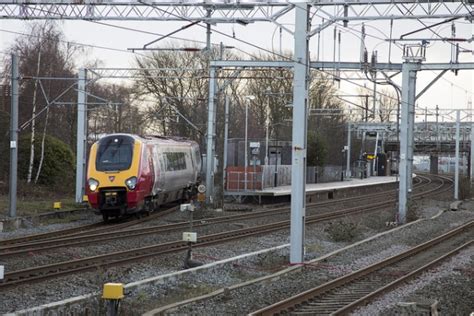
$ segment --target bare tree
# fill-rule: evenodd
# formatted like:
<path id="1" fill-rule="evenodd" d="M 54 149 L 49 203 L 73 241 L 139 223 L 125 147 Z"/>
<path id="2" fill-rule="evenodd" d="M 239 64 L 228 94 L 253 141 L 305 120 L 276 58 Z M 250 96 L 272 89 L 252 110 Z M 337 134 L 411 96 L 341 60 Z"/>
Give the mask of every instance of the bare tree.
<path id="1" fill-rule="evenodd" d="M 95 85 L 90 88 L 94 95 L 100 96 L 103 100 L 97 100 L 99 104 L 89 106 L 88 124 L 91 135 L 97 138 L 102 134 L 113 133 L 127 133 L 142 134 L 144 131 L 144 123 L 145 117 L 138 107 L 139 102 L 134 97 L 133 88 L 121 85 L 111 84 L 102 84 L 100 85 Z M 107 99 L 108 103 L 103 101 Z"/>
<path id="2" fill-rule="evenodd" d="M 149 104 L 146 112 L 150 128 L 156 130 L 164 135 L 177 135 L 194 139 L 199 141 L 203 134 L 207 123 L 208 85 L 208 69 L 209 55 L 203 53 L 159 51 L 151 53 L 146 57 L 140 57 L 136 59 L 137 66 L 144 69 L 142 77 L 137 80 L 134 88 L 138 97 L 140 97 Z M 149 69 L 162 69 L 158 75 L 153 75 Z M 210 56 L 216 56 L 217 52 L 213 51 Z"/>
<path id="3" fill-rule="evenodd" d="M 74 54 L 79 51 L 79 47 L 64 42 L 62 33 L 55 22 L 48 21 L 43 23 L 34 23 L 30 24 L 29 36 L 21 36 L 16 39 L 10 50 L 19 56 L 20 63 L 19 67 L 23 80 L 20 87 L 20 97 L 22 101 L 19 116 L 20 123 L 28 122 L 29 126 L 25 125 L 30 131 L 30 158 L 27 167 L 27 182 L 36 181 L 40 176 L 44 158 L 44 141 L 48 128 L 48 122 L 51 117 L 57 123 L 51 126 L 49 133 L 54 136 L 70 144 L 75 137 L 74 118 L 75 112 L 70 105 L 65 106 L 55 105 L 53 111 L 47 106 L 50 101 L 64 92 L 64 91 L 73 81 L 50 80 L 46 77 L 74 77 Z M 41 151 L 39 157 L 35 153 L 35 141 L 38 129 L 42 131 Z M 76 95 L 72 89 L 61 98 L 66 101 L 75 101 Z M 36 164 L 38 165 L 36 176 L 32 176 Z M 68 130 L 73 130 L 72 135 L 64 132 Z M 7 70 L 9 67 L 8 61 L 5 61 Z"/>
<path id="4" fill-rule="evenodd" d="M 28 169 L 27 179 L 27 183 L 31 182 L 34 161 L 35 151 L 35 136 L 36 114 L 36 109 L 37 91 L 38 79 L 36 78 L 34 80 L 33 96 L 32 107 L 31 126 L 30 149 L 30 159 Z M 43 24 L 40 28 L 39 33 L 40 31 L 40 37 L 38 37 L 36 50 L 38 51 L 37 58 L 36 73 L 36 77 L 38 77 L 40 73 L 41 57 L 41 39 L 43 38 L 47 25 Z"/>
<path id="5" fill-rule="evenodd" d="M 341 149 L 343 148 L 345 135 L 344 130 L 346 119 L 343 112 L 343 105 L 341 101 L 334 96 L 337 91 L 333 81 L 323 73 L 314 70 L 310 72 L 311 78 L 309 90 L 309 109 L 310 113 L 308 123 L 308 159 L 312 158 L 313 165 L 322 166 L 327 163 L 334 165 L 339 163 L 339 158 L 341 155 Z"/>
<path id="6" fill-rule="evenodd" d="M 397 112 L 398 102 L 396 94 L 393 91 L 393 89 L 381 89 L 379 96 L 380 96 L 379 101 L 379 107 L 376 112 L 377 117 L 380 122 L 388 122 L 396 116 Z"/>

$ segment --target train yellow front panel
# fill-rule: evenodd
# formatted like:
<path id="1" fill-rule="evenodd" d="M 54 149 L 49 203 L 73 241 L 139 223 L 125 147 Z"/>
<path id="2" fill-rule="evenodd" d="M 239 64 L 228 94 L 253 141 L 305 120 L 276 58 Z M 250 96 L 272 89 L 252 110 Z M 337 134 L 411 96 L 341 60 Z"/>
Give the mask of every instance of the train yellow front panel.
<path id="1" fill-rule="evenodd" d="M 102 188 L 111 187 L 126 187 L 125 182 L 129 177 L 138 176 L 138 172 L 141 158 L 141 142 L 135 139 L 134 143 L 132 160 L 132 164 L 128 170 L 116 171 L 97 171 L 95 162 L 96 162 L 97 151 L 98 147 L 98 143 L 96 143 L 92 146 L 91 151 L 87 179 L 92 178 L 96 179 L 99 183 L 98 189 Z"/>

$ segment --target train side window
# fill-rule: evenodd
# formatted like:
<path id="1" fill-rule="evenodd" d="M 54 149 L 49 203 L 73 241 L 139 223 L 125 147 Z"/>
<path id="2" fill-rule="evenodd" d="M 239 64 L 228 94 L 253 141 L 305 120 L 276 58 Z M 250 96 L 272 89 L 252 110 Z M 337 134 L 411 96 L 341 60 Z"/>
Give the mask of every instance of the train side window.
<path id="1" fill-rule="evenodd" d="M 182 152 L 166 152 L 165 155 L 167 164 L 166 169 L 168 171 L 177 171 L 186 169 L 186 163 L 185 154 Z"/>

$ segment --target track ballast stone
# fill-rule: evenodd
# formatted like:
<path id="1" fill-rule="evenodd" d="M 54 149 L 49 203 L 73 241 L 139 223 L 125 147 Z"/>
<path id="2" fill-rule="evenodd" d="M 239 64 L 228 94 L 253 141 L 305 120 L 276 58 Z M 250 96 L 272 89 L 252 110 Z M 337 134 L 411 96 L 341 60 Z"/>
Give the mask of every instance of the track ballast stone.
<path id="1" fill-rule="evenodd" d="M 302 280 L 293 273 L 280 279 L 288 279 L 288 286 L 281 286 L 286 282 L 268 282 L 239 290 L 233 291 L 226 297 L 206 302 L 200 307 L 195 304 L 176 310 L 180 313 L 206 314 L 213 315 L 224 313 L 241 314 L 263 307 L 280 298 L 287 297 L 289 293 L 299 293 L 304 286 L 312 286 L 316 283 L 320 284 L 339 274 L 338 270 L 355 269 L 354 261 L 362 264 L 365 256 L 368 262 L 380 260 L 380 253 L 401 251 L 407 247 L 451 229 L 446 223 L 457 223 L 464 222 L 473 217 L 473 212 L 461 211 L 454 213 L 448 212 L 436 220 L 417 224 L 418 233 L 411 227 L 397 233 L 352 249 L 327 261 L 324 267 L 308 267 L 303 270 L 311 272 L 315 280 L 310 285 L 306 277 Z M 26 287 L 12 288 L 2 292 L 2 304 L 0 304 L 0 313 L 22 309 L 31 306 L 35 306 L 93 292 L 100 292 L 103 282 L 116 282 L 129 283 L 134 281 L 181 270 L 185 253 L 146 260 L 130 265 L 103 269 L 51 280 L 46 287 L 42 284 L 31 284 Z M 138 314 L 170 302 L 211 291 L 215 289 L 246 281 L 251 278 L 272 273 L 276 269 L 284 269 L 288 260 L 288 252 L 265 258 L 262 262 L 251 263 L 248 265 L 238 266 L 231 270 L 216 271 L 200 274 L 197 279 L 191 278 L 184 283 L 167 284 L 134 293 L 124 301 L 123 308 Z M 195 258 L 205 263 L 236 256 L 241 254 L 289 243 L 289 230 L 282 230 L 271 234 L 234 241 L 227 244 L 195 249 Z M 312 259 L 347 245 L 352 242 L 332 242 L 325 232 L 328 222 L 309 226 L 306 232 L 307 244 L 307 258 Z M 386 229 L 383 225 L 387 216 L 386 212 L 376 216 L 372 215 L 348 217 L 346 220 L 356 222 L 361 229 L 356 241 Z M 182 214 L 172 216 L 168 221 L 182 220 Z M 118 248 L 131 246 L 125 241 L 118 243 Z M 373 225 L 366 226 L 366 219 L 371 219 Z M 63 249 L 59 254 L 68 255 Z M 139 306 L 128 302 L 140 302 Z M 248 293 L 260 293 L 254 295 Z"/>

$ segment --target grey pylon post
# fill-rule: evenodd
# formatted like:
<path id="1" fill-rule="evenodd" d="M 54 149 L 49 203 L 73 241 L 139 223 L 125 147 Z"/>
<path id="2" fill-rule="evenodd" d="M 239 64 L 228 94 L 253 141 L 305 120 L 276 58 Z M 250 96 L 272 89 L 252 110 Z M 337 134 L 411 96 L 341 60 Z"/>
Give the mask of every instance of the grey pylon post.
<path id="1" fill-rule="evenodd" d="M 454 199 L 457 200 L 459 199 L 459 171 L 460 151 L 460 110 L 456 110 L 456 131 L 455 152 L 455 180 Z"/>
<path id="2" fill-rule="evenodd" d="M 416 81 L 417 71 L 409 71 L 409 83 L 408 108 L 408 154 L 407 152 L 408 158 L 407 168 L 408 180 L 408 188 L 409 198 L 410 198 L 412 191 L 413 180 L 412 179 L 413 172 L 414 150 L 414 137 L 415 115 Z"/>
<path id="3" fill-rule="evenodd" d="M 208 106 L 208 121 L 207 140 L 206 175 L 206 203 L 211 204 L 214 200 L 214 168 L 215 146 L 215 125 L 216 121 L 215 100 L 215 94 L 216 82 L 215 75 L 216 71 L 215 67 L 210 67 L 209 91 Z"/>
<path id="4" fill-rule="evenodd" d="M 295 29 L 294 36 L 295 42 L 293 92 L 293 122 L 292 145 L 292 184 L 291 205 L 290 252 L 290 263 L 294 264 L 303 263 L 304 257 L 305 208 L 306 200 L 305 194 L 306 172 L 307 116 L 307 99 L 308 91 L 307 87 L 308 67 L 308 50 L 309 6 L 305 3 L 295 3 Z"/>
<path id="5" fill-rule="evenodd" d="M 11 83 L 11 95 L 10 140 L 10 163 L 9 186 L 9 217 L 16 217 L 17 205 L 17 178 L 18 156 L 18 117 L 19 95 L 19 80 L 18 59 L 16 55 L 12 54 L 11 57 L 12 63 L 11 74 L 12 72 Z"/>
<path id="6" fill-rule="evenodd" d="M 76 203 L 82 203 L 85 190 L 85 176 L 86 154 L 86 128 L 87 124 L 86 117 L 87 119 L 86 90 L 86 75 L 87 77 L 86 69 L 80 69 L 78 76 L 78 85 L 77 126 L 77 139 L 76 162 L 76 190 L 75 199 Z"/>
<path id="7" fill-rule="evenodd" d="M 346 161 L 346 178 L 350 178 L 351 176 L 350 162 L 351 156 L 351 124 L 352 123 L 348 122 L 348 127 L 347 142 Z"/>
<path id="8" fill-rule="evenodd" d="M 223 191 L 225 190 L 225 186 L 227 177 L 226 172 L 227 174 L 227 160 L 228 140 L 228 135 L 229 115 L 229 107 L 230 99 L 228 95 L 226 95 L 225 98 L 225 113 L 224 134 L 224 143 L 223 148 L 224 146 L 223 155 L 223 162 L 222 166 L 223 176 L 223 180 L 222 185 Z"/>
<path id="9" fill-rule="evenodd" d="M 411 175 L 413 159 L 413 142 L 409 139 L 413 137 L 414 120 L 414 107 L 416 80 L 416 73 L 419 63 L 408 62 L 404 62 L 402 66 L 402 86 L 401 117 L 400 140 L 400 155 L 399 172 L 400 176 L 399 191 L 399 199 L 398 222 L 402 224 L 406 222 L 406 216 L 409 196 L 408 193 L 411 187 L 412 175 Z"/>
<path id="10" fill-rule="evenodd" d="M 470 167 L 471 165 L 470 172 L 470 178 L 471 184 L 474 180 L 474 123 L 471 122 L 471 126 L 470 143 Z"/>

